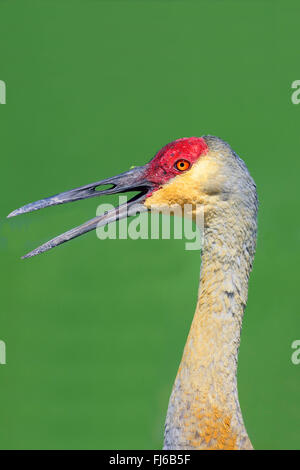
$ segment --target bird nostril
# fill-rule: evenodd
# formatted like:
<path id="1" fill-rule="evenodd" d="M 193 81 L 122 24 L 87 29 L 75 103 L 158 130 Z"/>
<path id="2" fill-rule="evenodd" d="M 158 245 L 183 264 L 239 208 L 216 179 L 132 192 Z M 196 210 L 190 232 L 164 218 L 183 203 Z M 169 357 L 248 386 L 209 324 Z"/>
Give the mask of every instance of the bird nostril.
<path id="1" fill-rule="evenodd" d="M 106 191 L 112 189 L 113 189 L 117 186 L 116 185 L 111 183 L 106 183 L 108 184 L 100 184 L 99 186 L 95 187 L 95 191 L 99 191 L 100 192 L 105 190 Z"/>

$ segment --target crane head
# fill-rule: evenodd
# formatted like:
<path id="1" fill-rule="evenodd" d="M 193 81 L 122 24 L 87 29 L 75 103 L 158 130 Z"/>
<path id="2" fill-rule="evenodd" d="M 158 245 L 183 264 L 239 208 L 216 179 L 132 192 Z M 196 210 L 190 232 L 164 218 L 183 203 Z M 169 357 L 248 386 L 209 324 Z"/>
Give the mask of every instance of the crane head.
<path id="1" fill-rule="evenodd" d="M 34 202 L 26 205 L 10 213 L 7 217 L 11 217 L 21 214 L 41 209 L 46 207 L 98 196 L 136 191 L 139 193 L 126 203 L 54 238 L 22 257 L 24 258 L 32 257 L 99 227 L 120 219 L 136 214 L 137 210 L 141 212 L 152 210 L 159 210 L 163 206 L 169 207 L 187 204 L 204 203 L 206 198 L 217 193 L 220 182 L 220 159 L 217 151 L 213 151 L 212 143 L 220 142 L 229 148 L 221 139 L 209 136 L 199 137 L 182 138 L 169 143 L 160 150 L 149 163 L 143 166 L 135 167 L 124 173 Z M 111 186 L 108 188 L 100 189 L 104 186 Z"/>

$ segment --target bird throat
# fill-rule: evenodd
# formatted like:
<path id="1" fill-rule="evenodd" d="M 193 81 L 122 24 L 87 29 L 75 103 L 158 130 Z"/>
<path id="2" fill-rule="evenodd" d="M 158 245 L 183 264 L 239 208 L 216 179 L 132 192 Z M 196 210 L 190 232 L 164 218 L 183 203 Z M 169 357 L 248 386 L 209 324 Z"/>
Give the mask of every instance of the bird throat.
<path id="1" fill-rule="evenodd" d="M 204 232 L 204 241 L 197 306 L 170 399 L 166 420 L 164 449 L 251 449 L 252 447 L 245 428 L 238 399 L 237 384 L 237 363 L 242 321 L 248 293 L 248 280 L 255 251 L 256 233 L 256 217 L 248 217 L 245 225 L 244 214 L 233 208 L 228 209 L 228 213 L 224 212 L 214 215 L 213 222 L 208 224 Z M 232 223 L 233 217 L 236 223 Z M 237 230 L 237 224 L 241 229 Z"/>

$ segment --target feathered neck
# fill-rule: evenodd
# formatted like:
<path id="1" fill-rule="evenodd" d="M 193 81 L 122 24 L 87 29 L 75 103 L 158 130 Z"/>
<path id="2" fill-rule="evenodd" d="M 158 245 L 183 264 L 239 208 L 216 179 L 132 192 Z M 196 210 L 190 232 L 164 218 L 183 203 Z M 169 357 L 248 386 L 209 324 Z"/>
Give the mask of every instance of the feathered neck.
<path id="1" fill-rule="evenodd" d="M 169 404 L 166 422 L 164 449 L 252 449 L 244 424 L 238 398 L 236 373 L 241 326 L 248 293 L 248 281 L 255 252 L 256 236 L 256 214 L 257 204 L 247 204 L 244 208 L 239 204 L 224 202 L 208 214 L 205 220 L 204 241 L 198 299 L 196 310 L 173 389 Z"/>

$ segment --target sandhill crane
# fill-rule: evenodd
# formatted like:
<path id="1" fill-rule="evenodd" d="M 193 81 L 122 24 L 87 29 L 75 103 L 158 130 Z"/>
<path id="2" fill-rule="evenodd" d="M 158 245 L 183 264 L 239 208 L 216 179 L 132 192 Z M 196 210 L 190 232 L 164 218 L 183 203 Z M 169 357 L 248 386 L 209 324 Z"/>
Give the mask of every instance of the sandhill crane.
<path id="1" fill-rule="evenodd" d="M 243 420 L 238 398 L 237 383 L 237 361 L 241 326 L 248 293 L 248 281 L 255 253 L 256 241 L 258 204 L 255 184 L 243 162 L 225 141 L 213 136 L 204 136 L 178 139 L 162 148 L 147 165 L 134 168 L 122 174 L 29 204 L 11 213 L 9 217 L 49 206 L 106 194 L 139 191 L 138 195 L 125 204 L 53 239 L 25 256 L 30 257 L 45 251 L 102 225 L 132 215 L 132 206 L 138 204 L 140 211 L 158 210 L 163 206 L 192 204 L 193 212 L 199 204 L 204 209 L 204 239 L 198 298 L 196 309 L 168 406 L 165 428 L 164 449 L 252 449 Z M 95 190 L 100 185 L 111 185 L 109 189 Z"/>

